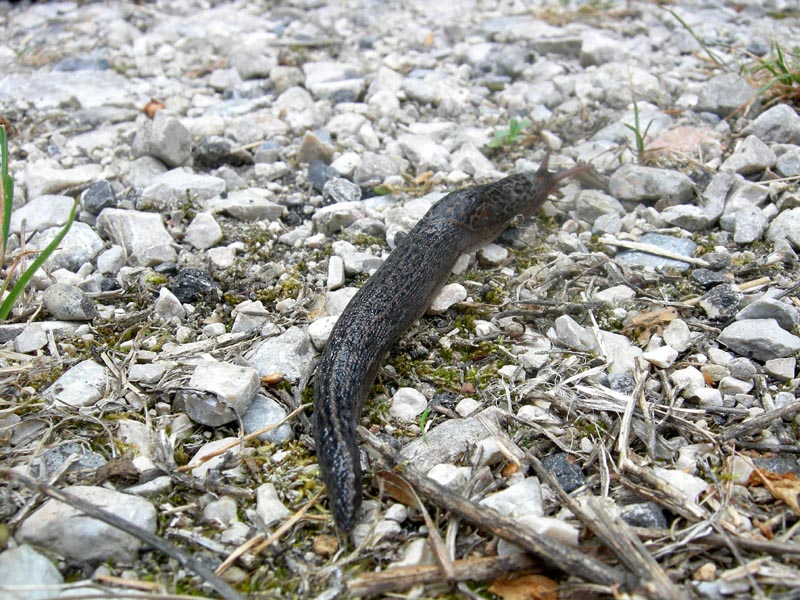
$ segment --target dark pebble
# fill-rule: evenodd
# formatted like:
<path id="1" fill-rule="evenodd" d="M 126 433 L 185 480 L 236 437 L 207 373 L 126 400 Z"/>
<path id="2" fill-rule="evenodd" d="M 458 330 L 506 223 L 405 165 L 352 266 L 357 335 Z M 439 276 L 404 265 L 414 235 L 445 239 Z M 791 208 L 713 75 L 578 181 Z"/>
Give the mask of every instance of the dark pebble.
<path id="1" fill-rule="evenodd" d="M 338 172 L 321 161 L 312 161 L 309 165 L 307 175 L 309 181 L 317 192 L 322 192 L 326 182 L 335 177 L 339 177 Z"/>
<path id="2" fill-rule="evenodd" d="M 118 204 L 118 200 L 111 184 L 108 181 L 102 180 L 94 183 L 83 193 L 82 198 L 83 209 L 92 214 L 96 215 L 106 208 L 115 208 Z"/>
<path id="3" fill-rule="evenodd" d="M 571 492 L 585 484 L 586 479 L 578 465 L 570 461 L 568 453 L 557 453 L 542 459 L 542 463 L 545 469 L 554 475 L 562 487 L 567 493 Z"/>
<path id="4" fill-rule="evenodd" d="M 707 290 L 712 288 L 717 285 L 725 283 L 729 283 L 730 280 L 724 274 L 703 268 L 699 268 L 692 271 L 691 275 L 691 279 L 702 286 Z"/>
<path id="5" fill-rule="evenodd" d="M 100 289 L 104 292 L 113 291 L 121 289 L 121 284 L 118 279 L 114 278 L 104 277 L 100 282 Z"/>
<path id="6" fill-rule="evenodd" d="M 668 525 L 667 520 L 661 508 L 656 504 L 652 502 L 644 502 L 642 503 L 629 505 L 623 509 L 620 516 L 624 522 L 633 527 L 641 527 L 651 529 L 667 529 Z"/>
<path id="7" fill-rule="evenodd" d="M 182 270 L 176 275 L 171 280 L 168 287 L 182 304 L 194 301 L 205 296 L 218 289 L 216 284 L 209 274 L 201 269 L 191 268 L 187 268 Z"/>
<path id="8" fill-rule="evenodd" d="M 223 165 L 241 166 L 247 164 L 252 164 L 253 158 L 251 154 L 245 150 L 240 150 L 233 141 L 227 138 L 220 136 L 210 136 L 202 139 L 193 150 L 194 165 L 201 168 L 217 168 Z"/>

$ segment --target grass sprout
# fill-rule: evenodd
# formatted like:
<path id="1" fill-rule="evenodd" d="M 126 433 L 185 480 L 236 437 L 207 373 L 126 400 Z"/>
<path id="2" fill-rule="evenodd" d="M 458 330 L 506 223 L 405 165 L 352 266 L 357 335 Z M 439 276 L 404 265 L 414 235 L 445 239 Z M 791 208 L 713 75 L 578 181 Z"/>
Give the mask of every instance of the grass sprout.
<path id="1" fill-rule="evenodd" d="M 0 297 L 4 299 L 0 305 L 0 320 L 7 319 L 15 303 L 36 272 L 54 252 L 68 232 L 77 215 L 78 201 L 76 200 L 65 224 L 53 240 L 40 252 L 32 251 L 19 253 L 13 260 L 5 272 L 5 276 L 0 284 Z M 9 163 L 6 130 L 4 125 L 0 125 L 0 179 L 2 183 L 0 187 L 0 210 L 2 210 L 2 225 L 0 247 L 0 265 L 6 265 L 6 255 L 10 233 L 10 219 L 13 206 L 13 178 L 9 175 L 8 168 Z M 15 273 L 21 266 L 26 258 L 33 254 L 38 254 L 17 279 L 12 283 Z"/>
<path id="2" fill-rule="evenodd" d="M 527 119 L 519 119 L 511 117 L 508 128 L 500 129 L 495 131 L 493 139 L 486 145 L 490 148 L 494 149 L 515 144 L 518 140 L 521 133 L 532 123 Z"/>

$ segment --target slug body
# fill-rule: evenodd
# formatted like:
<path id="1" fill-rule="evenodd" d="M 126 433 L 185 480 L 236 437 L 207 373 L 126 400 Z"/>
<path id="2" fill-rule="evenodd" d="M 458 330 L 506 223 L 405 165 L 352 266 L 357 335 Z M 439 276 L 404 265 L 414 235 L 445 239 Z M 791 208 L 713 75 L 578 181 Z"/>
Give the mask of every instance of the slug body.
<path id="1" fill-rule="evenodd" d="M 362 496 L 362 475 L 357 444 L 356 427 L 367 395 L 386 353 L 408 327 L 426 311 L 436 293 L 445 282 L 459 256 L 494 240 L 518 215 L 529 216 L 544 202 L 560 180 L 586 169 L 582 166 L 556 174 L 548 172 L 546 157 L 537 173 L 515 174 L 493 183 L 470 187 L 450 193 L 437 202 L 403 239 L 382 265 L 355 295 L 337 321 L 317 368 L 314 393 L 314 413 L 316 449 L 322 476 L 327 488 L 334 520 L 341 531 L 348 532 L 354 527 Z"/>

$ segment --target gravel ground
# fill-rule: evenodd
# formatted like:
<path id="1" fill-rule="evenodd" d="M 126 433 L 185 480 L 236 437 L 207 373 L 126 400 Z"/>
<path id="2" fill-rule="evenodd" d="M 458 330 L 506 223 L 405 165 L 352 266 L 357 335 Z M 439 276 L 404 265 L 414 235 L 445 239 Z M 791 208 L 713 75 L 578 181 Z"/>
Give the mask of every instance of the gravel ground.
<path id="1" fill-rule="evenodd" d="M 9 130 L 9 173 L 15 184 L 3 276 L 12 283 L 76 214 L 76 220 L 0 325 L 0 590 L 2 598 L 121 597 L 329 598 L 402 593 L 408 597 L 595 598 L 799 598 L 798 402 L 800 198 L 800 14 L 794 0 L 639 2 L 308 0 L 215 2 L 159 0 L 140 3 L 49 2 L 0 4 L 0 122 Z M 456 264 L 451 281 L 387 357 L 362 415 L 366 497 L 360 523 L 349 537 L 336 534 L 314 456 L 310 387 L 315 359 L 347 301 L 430 206 L 449 191 L 538 168 L 549 148 L 551 168 L 595 167 L 567 181 L 537 215 Z M 137 527 L 124 530 L 93 506 Z M 379 471 L 400 462 L 403 477 Z"/>

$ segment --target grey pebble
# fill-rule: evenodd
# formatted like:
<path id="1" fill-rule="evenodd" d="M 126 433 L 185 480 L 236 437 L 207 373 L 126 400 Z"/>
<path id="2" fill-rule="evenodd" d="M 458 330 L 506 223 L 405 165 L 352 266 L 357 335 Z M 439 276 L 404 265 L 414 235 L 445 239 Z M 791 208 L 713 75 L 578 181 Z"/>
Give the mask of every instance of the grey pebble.
<path id="1" fill-rule="evenodd" d="M 751 356 L 758 360 L 767 360 L 786 357 L 800 350 L 800 337 L 788 332 L 781 327 L 775 319 L 748 319 L 736 321 L 725 328 L 720 334 L 718 340 L 724 345 L 741 356 Z"/>
<path id="2" fill-rule="evenodd" d="M 97 316 L 97 312 L 91 299 L 80 289 L 71 285 L 59 284 L 53 284 L 45 290 L 42 298 L 46 308 L 55 319 L 70 321 L 88 321 Z"/>

